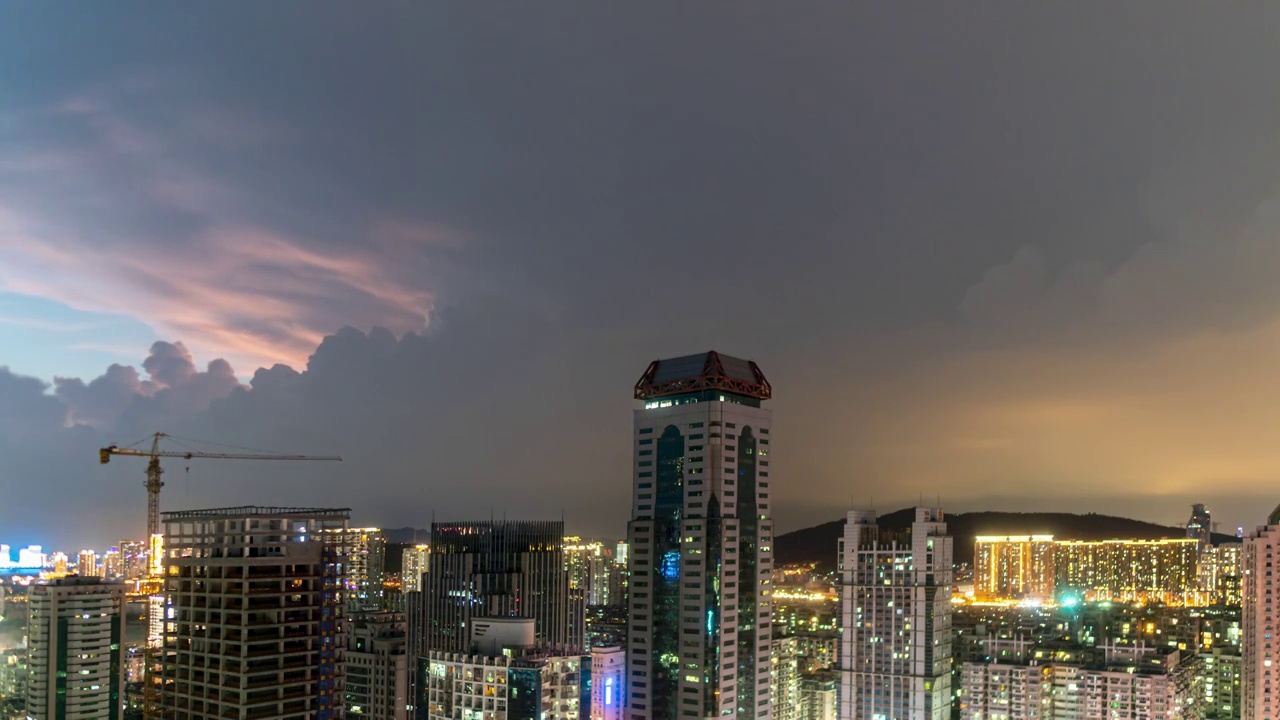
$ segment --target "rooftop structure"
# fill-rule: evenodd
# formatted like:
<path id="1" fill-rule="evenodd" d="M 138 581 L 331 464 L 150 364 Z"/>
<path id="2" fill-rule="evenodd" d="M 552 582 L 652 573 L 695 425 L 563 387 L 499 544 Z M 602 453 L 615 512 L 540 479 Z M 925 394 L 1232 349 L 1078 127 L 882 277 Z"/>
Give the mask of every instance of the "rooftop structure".
<path id="1" fill-rule="evenodd" d="M 771 399 L 771 386 L 755 362 L 721 354 L 714 351 L 652 362 L 635 385 L 635 398 L 642 400 L 710 391 L 723 391 L 760 400 Z"/>

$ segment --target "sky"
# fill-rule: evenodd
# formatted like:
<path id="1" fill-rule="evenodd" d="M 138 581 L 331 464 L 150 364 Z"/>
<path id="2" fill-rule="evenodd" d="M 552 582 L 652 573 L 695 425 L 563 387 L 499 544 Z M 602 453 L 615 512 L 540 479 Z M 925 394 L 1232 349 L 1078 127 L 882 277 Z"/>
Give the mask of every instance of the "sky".
<path id="1" fill-rule="evenodd" d="M 142 535 L 145 507 L 141 461 L 97 465 L 98 446 L 131 443 L 157 430 L 213 443 L 291 453 L 343 454 L 344 463 L 169 462 L 164 510 L 256 503 L 349 506 L 358 524 L 425 527 L 433 519 L 564 518 L 571 532 L 622 537 L 629 512 L 632 386 L 651 360 L 712 349 L 756 360 L 774 386 L 775 514 L 780 532 L 834 519 L 852 504 L 890 510 L 933 497 L 950 510 L 1047 510 L 1110 513 L 1177 525 L 1195 501 L 1208 503 L 1225 531 L 1261 524 L 1280 496 L 1280 183 L 1280 8 L 1268 4 L 1140 3 L 468 3 L 120 3 L 0 3 L 0 423 L 0 541 L 72 549 Z"/>

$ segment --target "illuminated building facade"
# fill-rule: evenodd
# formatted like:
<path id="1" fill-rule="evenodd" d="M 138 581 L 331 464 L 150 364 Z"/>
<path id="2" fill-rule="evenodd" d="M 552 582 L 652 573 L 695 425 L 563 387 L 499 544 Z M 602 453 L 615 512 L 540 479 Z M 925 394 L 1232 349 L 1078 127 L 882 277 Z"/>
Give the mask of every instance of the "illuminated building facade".
<path id="1" fill-rule="evenodd" d="M 1157 540 L 1056 541 L 1054 550 L 1058 593 L 1075 592 L 1087 600 L 1138 602 L 1161 602 L 1173 605 L 1202 603 L 1199 597 L 1198 544 L 1194 539 L 1174 538 Z"/>
<path id="2" fill-rule="evenodd" d="M 0 570 L 28 570 L 37 571 L 44 568 L 46 558 L 41 547 L 34 545 L 19 549 L 16 560 L 13 558 L 11 546 L 0 544 Z"/>
<path id="3" fill-rule="evenodd" d="M 386 539 L 379 528 L 349 528 L 334 531 L 337 538 L 334 542 L 346 557 L 346 602 L 352 610 L 372 611 L 381 610 L 384 593 Z"/>
<path id="4" fill-rule="evenodd" d="M 591 652 L 591 720 L 623 720 L 625 705 L 624 691 L 625 687 L 625 670 L 626 662 L 624 648 L 612 646 L 610 647 L 592 647 Z"/>
<path id="5" fill-rule="evenodd" d="M 466 652 L 431 651 L 423 663 L 419 685 L 422 689 L 416 704 L 420 711 L 417 717 L 432 720 L 585 720 L 590 717 L 593 658 L 563 647 L 545 646 L 534 641 L 534 621 L 526 618 L 476 618 Z"/>
<path id="6" fill-rule="evenodd" d="M 1200 552 L 1199 565 L 1200 586 L 1208 596 L 1208 602 L 1227 605 L 1240 605 L 1242 601 L 1242 567 L 1244 547 L 1240 542 L 1206 546 Z"/>
<path id="7" fill-rule="evenodd" d="M 799 663 L 799 645 L 796 637 L 774 637 L 772 642 L 771 657 L 770 697 L 773 720 L 799 720 L 801 699 L 799 689 L 800 672 Z"/>
<path id="8" fill-rule="evenodd" d="M 402 593 L 415 592 L 421 590 L 421 575 L 429 570 L 430 546 L 426 544 L 418 544 L 413 546 L 405 548 L 402 558 Z"/>
<path id="9" fill-rule="evenodd" d="M 644 407 L 634 410 L 633 513 L 629 525 L 628 720 L 672 720 L 709 717 L 767 720 L 770 716 L 772 529 L 770 491 L 771 411 L 761 405 L 771 397 L 771 387 L 755 363 L 712 352 L 652 362 L 633 389 Z"/>
<path id="10" fill-rule="evenodd" d="M 164 560 L 165 623 L 157 688 L 160 716 L 168 720 L 207 720 L 233 718 L 268 720 L 303 717 L 324 720 L 343 717 L 344 645 L 343 628 L 343 550 L 332 541 L 350 518 L 347 509 L 237 507 L 162 513 L 168 555 Z"/>
<path id="11" fill-rule="evenodd" d="M 1241 703 L 1241 720 L 1273 720 L 1280 717 L 1280 624 L 1277 614 L 1277 597 L 1280 593 L 1280 575 L 1275 575 L 1280 565 L 1280 506 L 1270 514 L 1266 524 L 1247 536 L 1244 541 L 1243 573 Z"/>
<path id="12" fill-rule="evenodd" d="M 839 675 L 832 670 L 802 676 L 800 682 L 800 694 L 801 698 L 799 720 L 838 720 L 838 705 Z"/>
<path id="13" fill-rule="evenodd" d="M 1054 598 L 1055 578 L 1053 537 L 1049 535 L 1025 535 L 1021 536 L 978 536 L 975 542 L 974 565 L 974 584 L 975 600 L 991 600 L 1033 598 L 1050 600 Z"/>
<path id="14" fill-rule="evenodd" d="M 134 540 L 121 540 L 119 545 L 122 567 L 122 575 L 125 580 L 140 580 L 146 576 L 148 564 L 148 546 L 146 542 Z"/>
<path id="15" fill-rule="evenodd" d="M 78 556 L 77 572 L 80 577 L 98 577 L 98 570 L 97 555 L 95 551 L 91 550 L 81 550 Z"/>
<path id="16" fill-rule="evenodd" d="M 583 593 L 585 603 L 592 606 L 609 604 L 609 559 L 601 542 L 595 541 L 584 542 L 580 537 L 570 536 L 565 538 L 565 554 L 567 570 L 571 587 Z"/>
<path id="17" fill-rule="evenodd" d="M 121 553 L 118 547 L 112 547 L 103 555 L 100 567 L 100 575 L 107 579 L 118 579 L 122 577 L 123 571 Z"/>
<path id="18" fill-rule="evenodd" d="M 915 508 L 915 520 L 909 532 L 896 533 L 879 530 L 874 511 L 849 511 L 840 548 L 843 630 L 840 664 L 841 677 L 840 716 L 843 720 L 880 720 L 884 718 L 911 718 L 915 720 L 949 720 L 951 715 L 952 629 L 952 541 L 947 532 L 941 508 Z"/>
<path id="19" fill-rule="evenodd" d="M 1023 536 L 1001 537 L 979 536 L 975 543 L 975 599 L 981 601 L 1009 601 L 1033 598 L 1048 601 L 1070 598 L 1077 601 L 1158 602 L 1174 605 L 1201 605 L 1210 603 L 1210 594 L 1204 589 L 1197 539 L 1175 538 L 1155 540 L 1113 540 L 1095 541 L 1055 540 L 1050 536 Z M 1222 557 L 1229 558 L 1231 550 L 1224 550 Z"/>
<path id="20" fill-rule="evenodd" d="M 52 570 L 56 576 L 64 576 L 68 574 L 69 564 L 69 557 L 64 553 L 60 552 L 56 552 L 51 555 Z"/>
<path id="21" fill-rule="evenodd" d="M 1211 652 L 1201 654 L 1201 686 L 1204 696 L 1205 720 L 1225 720 L 1241 718 L 1241 681 L 1242 659 L 1237 649 L 1225 648 L 1216 648 Z"/>
<path id="22" fill-rule="evenodd" d="M 1084 665 L 1054 660 L 1013 664 L 965 662 L 961 670 L 961 719 L 966 720 L 1081 720 L 1202 720 L 1205 709 L 1196 684 L 1196 663 L 1177 650 L 1162 654 L 1149 649 L 1119 648 L 1117 653 L 1108 652 L 1099 665 Z"/>
<path id="23" fill-rule="evenodd" d="M 121 584 L 105 583 L 94 577 L 69 577 L 33 587 L 30 596 L 28 675 L 26 686 L 26 717 L 32 720 L 118 720 L 122 717 L 125 679 L 124 640 L 125 587 Z"/>

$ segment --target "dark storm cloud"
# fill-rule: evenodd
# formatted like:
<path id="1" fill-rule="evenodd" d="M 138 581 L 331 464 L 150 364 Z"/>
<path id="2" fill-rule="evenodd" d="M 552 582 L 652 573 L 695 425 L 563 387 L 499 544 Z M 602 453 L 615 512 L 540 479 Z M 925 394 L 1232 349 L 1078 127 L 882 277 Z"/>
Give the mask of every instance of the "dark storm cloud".
<path id="1" fill-rule="evenodd" d="M 133 440 L 157 429 L 238 445 L 349 456 L 343 466 L 193 467 L 189 497 L 176 476 L 165 506 L 317 498 L 354 505 L 371 523 L 421 523 L 431 510 L 478 517 L 493 503 L 619 534 L 627 509 L 628 388 L 650 358 L 712 348 L 756 358 L 777 387 L 781 524 L 822 520 L 852 495 L 892 503 L 939 491 L 950 505 L 1101 507 L 1171 522 L 1188 501 L 1214 502 L 1241 516 L 1280 471 L 1272 437 L 1280 259 L 1276 197 L 1280 98 L 1272 74 L 1280 64 L 1276 8 L 1167 3 L 1091 6 L 1011 3 L 976 6 L 656 2 L 631 5 L 440 3 L 403 7 L 305 3 L 85 8 L 74 17 L 40 4 L 14 10 L 0 34 L 0 67 L 21 67 L 0 110 L 0 287 L 139 316 L 204 359 L 226 356 L 251 386 L 237 389 L 224 366 L 209 366 L 210 388 L 170 402 L 123 368 L 89 382 L 59 380 L 54 400 L 11 377 L 0 406 L 55 414 L 43 442 L 13 447 L 22 483 L 57 474 L 65 490 L 89 483 L 90 463 L 98 439 Z M 142 468 L 111 465 L 101 477 L 127 488 Z"/>

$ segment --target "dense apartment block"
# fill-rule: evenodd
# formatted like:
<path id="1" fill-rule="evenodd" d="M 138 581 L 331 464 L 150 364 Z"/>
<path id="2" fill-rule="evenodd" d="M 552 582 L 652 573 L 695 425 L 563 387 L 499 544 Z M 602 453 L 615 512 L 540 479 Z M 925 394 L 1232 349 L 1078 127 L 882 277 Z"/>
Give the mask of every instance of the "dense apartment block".
<path id="1" fill-rule="evenodd" d="M 733 717 L 742 720 L 766 720 L 770 717 L 772 526 L 770 508 L 771 412 L 761 404 L 771 397 L 771 387 L 755 363 L 712 352 L 652 362 L 634 387 L 634 397 L 644 405 L 633 412 L 633 510 L 629 529 L 628 720 L 676 720 L 684 718 Z"/>
<path id="2" fill-rule="evenodd" d="M 949 720 L 951 712 L 951 630 L 952 540 L 947 534 L 942 512 L 939 508 L 917 508 L 911 530 L 900 533 L 878 529 L 874 511 L 849 511 L 839 552 L 841 561 L 843 633 L 840 660 L 841 682 L 840 717 L 844 720 L 876 720 L 904 718 L 923 720 Z"/>
<path id="3" fill-rule="evenodd" d="M 1048 600 L 1054 599 L 1055 578 L 1053 537 L 1049 535 L 1025 535 L 1021 536 L 978 536 L 975 540 L 974 563 L 974 593 L 977 600 L 990 600 L 1021 598 L 1038 598 Z"/>
<path id="4" fill-rule="evenodd" d="M 27 675 L 25 682 L 26 717 L 32 720 L 116 720 L 122 717 L 125 676 L 123 640 L 125 604 L 125 586 L 117 583 L 106 583 L 95 577 L 73 577 L 59 579 L 31 588 L 29 600 Z"/>
<path id="5" fill-rule="evenodd" d="M 975 541 L 974 593 L 977 600 L 1010 600 L 1033 599 L 1051 601 L 1070 596 L 1084 601 L 1157 602 L 1175 605 L 1202 605 L 1213 601 L 1202 580 L 1200 542 L 1194 538 L 1171 538 L 1156 540 L 1115 540 L 1093 541 L 1057 540 L 1047 535 L 1026 536 L 979 536 Z M 1230 550 L 1223 550 L 1223 563 L 1230 563 Z M 1227 567 L 1219 572 L 1225 577 L 1231 570 Z M 1222 588 L 1226 589 L 1228 580 L 1224 577 Z"/>
<path id="6" fill-rule="evenodd" d="M 770 698 L 773 720 L 799 720 L 801 701 L 799 687 L 800 676 L 798 639 L 793 636 L 773 638 L 771 650 Z"/>
<path id="7" fill-rule="evenodd" d="M 1277 614 L 1277 596 L 1280 592 L 1280 576 L 1275 574 L 1280 571 L 1280 507 L 1276 507 L 1268 518 L 1266 525 L 1259 527 L 1245 538 L 1243 562 L 1242 649 L 1241 692 L 1242 720 L 1274 720 L 1280 717 L 1280 623 Z"/>
<path id="8" fill-rule="evenodd" d="M 380 528 L 346 528 L 332 531 L 335 536 L 333 543 L 338 546 L 345 559 L 346 567 L 344 572 L 346 593 L 345 598 L 349 609 L 353 611 L 374 612 L 383 610 L 386 544 L 386 539 Z"/>
<path id="9" fill-rule="evenodd" d="M 341 620 L 343 615 L 344 567 L 341 547 L 333 542 L 337 531 L 346 528 L 349 510 L 250 506 L 165 513 L 164 594 L 167 600 L 159 680 L 159 705 L 165 720 L 194 720 L 234 718 L 268 720 L 302 718 L 321 720 L 341 717 L 345 664 Z"/>
<path id="10" fill-rule="evenodd" d="M 586 720 L 590 717 L 592 657 L 565 647 L 552 647 L 535 641 L 535 623 L 531 618 L 473 618 L 470 641 L 465 652 L 432 651 L 421 665 L 420 696 L 417 701 L 417 718 L 427 720 Z"/>
<path id="11" fill-rule="evenodd" d="M 1194 656 L 1179 652 L 1127 646 L 1105 649 L 1103 662 L 1095 664 L 1031 661 L 1019 664 L 966 662 L 961 669 L 961 720 L 1091 720 L 1102 717 L 1111 720 L 1198 720 L 1204 717 L 1204 704 L 1196 681 L 1197 665 Z"/>

